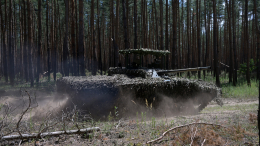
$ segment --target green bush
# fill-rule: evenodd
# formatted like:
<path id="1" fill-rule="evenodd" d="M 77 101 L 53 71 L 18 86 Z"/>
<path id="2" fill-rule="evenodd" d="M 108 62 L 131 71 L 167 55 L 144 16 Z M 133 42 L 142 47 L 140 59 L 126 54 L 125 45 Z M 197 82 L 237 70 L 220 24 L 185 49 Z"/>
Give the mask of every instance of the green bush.
<path id="1" fill-rule="evenodd" d="M 246 62 L 242 64 L 240 64 L 240 67 L 238 71 L 241 75 L 246 75 L 247 67 L 247 63 Z M 250 59 L 249 66 L 250 75 L 252 72 L 253 71 L 257 68 L 255 64 L 253 59 Z"/>

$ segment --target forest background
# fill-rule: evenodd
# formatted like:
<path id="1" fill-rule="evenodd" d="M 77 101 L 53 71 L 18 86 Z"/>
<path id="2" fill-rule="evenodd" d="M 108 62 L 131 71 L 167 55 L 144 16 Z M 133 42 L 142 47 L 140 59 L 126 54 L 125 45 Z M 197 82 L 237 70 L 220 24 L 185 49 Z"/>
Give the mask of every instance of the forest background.
<path id="1" fill-rule="evenodd" d="M 1 53 L 0 66 L 0 77 L 4 77 L 6 83 L 13 85 L 17 82 L 30 82 L 32 86 L 39 82 L 39 78 L 44 75 L 48 75 L 48 80 L 51 80 L 50 74 L 53 73 L 53 78 L 56 82 L 56 74 L 60 72 L 62 76 L 84 76 L 89 70 L 93 75 L 100 74 L 105 74 L 109 67 L 118 66 L 119 61 L 125 67 L 124 56 L 118 55 L 118 50 L 131 49 L 150 48 L 156 50 L 168 50 L 172 53 L 163 58 L 163 68 L 168 69 L 184 68 L 202 66 L 211 66 L 215 69 L 211 72 L 216 78 L 216 84 L 220 86 L 218 74 L 224 71 L 229 73 L 229 82 L 236 86 L 238 71 L 245 74 L 247 79 L 247 84 L 250 85 L 250 73 L 256 71 L 256 67 L 260 56 L 260 33 L 259 24 L 260 2 L 256 0 L 163 0 L 41 0 L 0 0 L 0 22 L 1 26 L 0 31 L 0 49 Z M 142 58 L 145 67 L 154 60 L 154 56 L 148 55 Z M 197 78 L 201 78 L 208 72 L 199 73 Z M 131 63 L 135 57 L 130 56 Z"/>

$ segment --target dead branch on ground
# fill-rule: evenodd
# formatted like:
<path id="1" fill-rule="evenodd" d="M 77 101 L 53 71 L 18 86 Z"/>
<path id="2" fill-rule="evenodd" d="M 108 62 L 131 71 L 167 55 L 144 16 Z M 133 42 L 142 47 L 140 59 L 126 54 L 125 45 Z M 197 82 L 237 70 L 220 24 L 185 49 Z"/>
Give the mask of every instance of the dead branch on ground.
<path id="1" fill-rule="evenodd" d="M 162 139 L 165 135 L 171 131 L 173 131 L 173 130 L 188 126 L 194 125 L 197 124 L 208 125 L 221 127 L 226 128 L 228 128 L 222 125 L 209 123 L 191 123 L 189 124 L 183 125 L 175 127 L 172 128 L 164 132 L 159 138 L 146 142 L 146 144 L 149 144 L 157 141 Z"/>
<path id="2" fill-rule="evenodd" d="M 22 137 L 22 136 L 21 132 L 19 128 L 20 128 L 20 123 L 23 118 L 23 117 L 27 112 L 30 108 L 31 110 L 31 98 L 30 94 L 26 91 L 25 92 L 27 93 L 29 100 L 29 104 L 26 109 L 22 112 L 20 117 L 17 123 L 16 127 L 17 131 L 21 137 Z"/>
<path id="3" fill-rule="evenodd" d="M 77 130 L 60 131 L 51 132 L 39 133 L 41 134 L 37 133 L 28 134 L 10 135 L 4 136 L 0 139 L 3 140 L 7 140 L 22 139 L 26 139 L 39 138 L 40 135 L 40 138 L 43 138 L 47 136 L 58 136 L 64 134 L 69 134 L 67 135 L 74 134 L 80 134 L 89 133 L 95 131 L 100 131 L 100 128 L 98 127 L 91 127 L 93 128 L 89 128 Z"/>

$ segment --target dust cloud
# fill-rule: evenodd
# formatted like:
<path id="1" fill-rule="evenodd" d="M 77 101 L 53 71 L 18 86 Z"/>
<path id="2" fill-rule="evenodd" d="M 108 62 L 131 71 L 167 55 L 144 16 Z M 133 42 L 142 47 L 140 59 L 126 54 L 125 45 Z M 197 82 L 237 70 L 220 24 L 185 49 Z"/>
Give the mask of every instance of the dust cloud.
<path id="1" fill-rule="evenodd" d="M 153 98 L 157 98 L 151 103 L 138 99 L 134 98 L 134 93 L 129 92 L 125 94 L 120 102 L 119 108 L 120 112 L 122 115 L 122 117 L 129 117 L 134 118 L 138 114 L 145 113 L 148 118 L 155 117 L 168 117 L 182 115 L 193 115 L 198 113 L 197 109 L 198 105 L 191 99 L 183 99 L 183 97 L 175 96 L 177 97 L 169 97 L 165 95 L 157 93 Z M 200 97 L 200 93 L 197 96 L 192 99 L 196 99 Z"/>
<path id="2" fill-rule="evenodd" d="M 31 99 L 31 103 L 30 107 L 31 107 L 24 116 L 23 119 L 27 119 L 42 120 L 47 114 L 50 115 L 54 116 L 58 114 L 67 107 L 69 99 L 70 98 L 66 95 L 58 94 L 59 93 L 48 94 L 38 91 L 33 92 L 21 91 L 21 92 L 20 96 L 11 95 L 3 96 L 0 97 L 0 101 L 1 107 L 0 116 L 4 115 L 6 110 L 9 109 L 10 116 L 14 116 L 14 119 L 18 119 L 23 111 L 24 111 L 28 108 L 29 104 L 29 95 Z"/>
<path id="3" fill-rule="evenodd" d="M 183 97 L 168 97 L 162 94 L 157 93 L 154 97 L 154 101 L 149 103 L 144 99 L 136 99 L 133 92 L 121 92 L 116 104 L 107 103 L 111 106 L 109 111 L 104 109 L 106 106 L 103 104 L 99 106 L 99 112 L 96 116 L 95 113 L 85 112 L 91 114 L 91 117 L 99 119 L 108 119 L 108 115 L 112 113 L 112 116 L 115 116 L 116 109 L 119 113 L 119 117 L 128 117 L 135 118 L 137 114 L 145 113 L 147 117 L 168 117 L 180 115 L 190 115 L 198 113 L 197 106 L 195 100 L 187 99 Z M 46 116 L 51 114 L 54 117 L 64 111 L 68 111 L 72 110 L 74 104 L 71 99 L 68 95 L 62 94 L 56 92 L 51 94 L 44 93 L 44 92 L 37 91 L 35 92 L 30 92 L 31 102 L 31 108 L 24 117 L 24 119 L 42 120 Z M 23 91 L 20 96 L 15 96 L 13 95 L 0 97 L 1 107 L 10 107 L 12 116 L 18 118 L 24 110 L 25 111 L 28 106 L 29 102 L 29 95 L 27 95 L 27 92 Z M 85 111 L 89 108 L 85 105 L 83 106 L 78 105 L 76 110 Z M 198 94 L 193 99 L 202 98 L 203 94 Z M 0 116 L 2 116 L 5 110 L 0 110 Z M 116 105 L 117 109 L 114 108 Z"/>

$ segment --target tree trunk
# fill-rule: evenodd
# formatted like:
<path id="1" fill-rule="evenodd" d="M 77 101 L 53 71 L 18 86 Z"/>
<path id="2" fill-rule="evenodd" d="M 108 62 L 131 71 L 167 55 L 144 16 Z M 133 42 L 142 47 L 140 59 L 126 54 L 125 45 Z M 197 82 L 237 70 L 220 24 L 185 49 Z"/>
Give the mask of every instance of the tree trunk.
<path id="1" fill-rule="evenodd" d="M 156 31 L 156 47 L 157 45 L 156 49 L 159 49 L 159 41 L 158 28 L 158 23 L 157 19 L 158 21 L 157 17 L 157 13 L 155 0 L 153 0 L 154 11 L 155 13 L 155 17 Z"/>
<path id="2" fill-rule="evenodd" d="M 23 55 L 24 63 L 23 61 L 24 65 L 24 76 L 27 83 L 28 81 L 28 63 L 27 58 L 28 60 L 27 55 L 28 55 L 27 53 L 28 41 L 27 43 L 28 39 L 28 34 L 27 29 L 26 25 L 27 27 L 26 15 L 27 17 L 26 10 L 26 2 L 27 1 L 23 0 L 24 10 L 24 14 L 23 18 L 24 22 L 24 44 L 23 53 L 24 57 Z"/>
<path id="3" fill-rule="evenodd" d="M 68 57 L 69 57 L 68 54 L 69 53 L 68 50 L 68 20 L 69 6 L 68 2 L 70 1 L 66 0 L 65 3 L 65 34 L 63 48 L 63 75 L 68 76 L 69 76 L 69 71 L 68 62 L 69 64 Z"/>
<path id="4" fill-rule="evenodd" d="M 214 53 L 214 65 L 216 73 L 216 84 L 219 88 L 220 86 L 219 73 L 218 69 L 219 71 L 218 66 L 218 53 L 217 48 L 218 50 L 217 45 L 217 30 L 218 32 L 217 27 L 217 19 L 216 15 L 217 17 L 216 10 L 216 0 L 213 0 L 213 9 L 214 21 L 213 34 L 214 32 L 213 37 Z"/>
<path id="5" fill-rule="evenodd" d="M 41 20 L 41 0 L 38 0 L 38 42 L 37 57 L 37 70 L 36 81 L 38 85 L 39 81 L 39 77 L 41 69 L 40 70 L 41 66 L 40 62 L 41 54 L 40 55 L 41 50 L 42 37 L 41 35 L 42 31 Z"/>
<path id="6" fill-rule="evenodd" d="M 122 0 L 122 4 L 123 14 L 124 30 L 124 37 L 125 49 L 129 49 L 128 40 L 127 35 L 128 37 L 127 32 L 128 34 L 127 29 L 127 25 L 126 18 L 127 20 L 125 12 L 126 11 L 125 8 L 125 2 L 126 1 Z"/>
<path id="7" fill-rule="evenodd" d="M 134 49 L 137 49 L 137 0 L 134 0 Z"/>
<path id="8" fill-rule="evenodd" d="M 181 64 L 182 64 L 180 68 L 184 68 L 185 66 L 185 57 L 184 53 L 185 55 L 184 51 L 185 53 L 184 48 L 185 48 L 184 43 L 184 34 L 185 36 L 184 31 L 184 23 L 183 25 L 184 21 L 184 10 L 183 12 L 184 6 L 183 7 L 184 0 L 182 0 L 182 11 L 181 15 L 182 13 L 181 18 L 181 26 L 180 26 L 182 30 L 182 34 L 181 32 L 182 36 L 182 40 L 181 47 L 182 45 L 181 49 L 182 47 L 182 53 Z"/>
<path id="9" fill-rule="evenodd" d="M 257 9 L 256 5 L 257 6 L 256 0 L 254 0 L 254 4 L 255 18 L 256 36 L 257 34 L 257 66 L 258 68 L 257 73 L 258 71 L 257 76 L 260 81 L 260 60 L 259 62 L 260 56 L 260 29 L 258 25 L 258 20 Z M 260 92 L 259 93 L 260 95 Z M 259 97 L 260 99 L 260 96 Z"/>
<path id="10" fill-rule="evenodd" d="M 99 53 L 99 68 L 101 72 L 101 76 L 103 74 L 102 69 L 102 51 L 101 40 L 100 31 L 99 16 L 99 0 L 97 0 L 97 20 L 98 34 L 98 39 Z"/>
<path id="11" fill-rule="evenodd" d="M 49 41 L 49 37 L 48 26 L 49 12 L 49 5 L 48 0 L 46 0 L 46 8 L 47 6 L 46 11 L 46 36 L 47 50 L 47 66 L 48 70 L 47 74 L 48 78 L 48 81 L 50 81 L 50 67 L 51 69 L 50 62 L 50 54 Z"/>
<path id="12" fill-rule="evenodd" d="M 74 0 L 71 0 L 70 3 L 71 13 L 70 17 L 72 18 L 70 18 L 71 24 L 71 39 L 70 37 L 71 41 L 71 48 L 70 48 L 72 51 L 72 55 L 71 59 L 72 57 L 71 63 L 73 67 L 73 69 L 71 71 L 72 75 L 76 76 L 75 75 L 77 74 L 76 71 L 77 73 L 76 68 L 76 53 L 75 38 L 75 11 Z"/>
<path id="13" fill-rule="evenodd" d="M 187 0 L 187 51 L 188 49 L 187 56 L 187 66 L 189 69 L 190 65 L 190 6 L 189 8 L 190 3 L 189 0 Z M 190 78 L 190 74 L 188 71 L 188 75 Z"/>
<path id="14" fill-rule="evenodd" d="M 13 20 L 12 15 L 13 17 L 12 11 L 13 13 L 12 6 L 12 0 L 9 0 L 9 31 L 8 38 L 9 36 L 8 45 L 9 50 L 8 53 L 8 59 L 9 59 L 8 63 L 9 61 L 8 65 L 9 73 L 10 83 L 13 87 L 14 85 L 14 58 L 13 54 L 14 52 L 13 43 L 12 28 L 12 18 Z"/>
<path id="15" fill-rule="evenodd" d="M 78 30 L 79 30 L 78 26 L 79 28 L 78 19 L 78 11 L 77 7 L 78 9 L 77 5 L 78 6 L 77 4 L 78 0 L 73 1 L 75 2 L 75 20 L 76 24 L 75 29 L 76 32 L 75 37 L 75 41 L 76 39 L 75 44 L 76 57 L 75 61 L 76 60 L 75 64 L 76 72 L 76 76 L 79 76 L 79 47 L 78 45 L 79 41 L 77 40 L 79 40 L 78 36 L 79 38 Z"/>
<path id="16" fill-rule="evenodd" d="M 172 28 L 173 26 L 172 30 L 173 36 L 172 53 L 172 58 L 171 56 L 172 62 L 172 69 L 176 69 L 176 61 L 177 53 L 176 55 L 177 49 L 177 13 L 176 15 L 177 9 L 176 11 L 177 7 L 177 0 L 174 0 L 172 3 L 172 10 L 173 14 L 172 15 L 173 23 L 171 24 L 173 24 Z"/>
<path id="17" fill-rule="evenodd" d="M 205 13 L 204 11 L 205 26 L 205 38 L 206 42 L 204 60 L 204 66 L 206 66 L 207 60 L 208 45 L 208 28 L 206 28 L 210 26 L 207 26 L 207 21 L 206 17 L 207 13 L 206 0 L 204 0 L 204 9 Z M 206 71 L 203 71 L 204 79 L 205 80 L 206 75 Z"/>
<path id="18" fill-rule="evenodd" d="M 200 57 L 201 59 L 200 55 L 201 57 L 201 45 L 200 30 L 200 4 L 199 0 L 197 0 L 197 45 L 198 49 L 197 47 L 198 51 L 198 67 L 202 66 L 201 65 L 201 62 Z M 198 77 L 200 80 L 201 76 L 201 72 L 199 71 L 198 71 Z"/>
<path id="19" fill-rule="evenodd" d="M 31 83 L 31 87 L 33 87 L 34 83 L 33 69 L 32 62 L 32 56 L 33 44 L 32 29 L 32 21 L 33 23 L 32 19 L 31 4 L 30 0 L 27 1 L 28 19 L 28 54 L 29 70 L 29 75 Z"/>
<path id="20" fill-rule="evenodd" d="M 247 66 L 246 77 L 248 86 L 251 86 L 250 79 L 250 63 L 249 65 L 250 59 L 250 52 L 249 43 L 248 38 L 249 40 L 248 33 L 248 0 L 245 0 L 245 32 L 244 30 L 245 34 L 245 50 L 247 50 Z"/>
<path id="21" fill-rule="evenodd" d="M 163 41 L 163 33 L 164 35 L 163 30 L 163 1 L 161 0 L 159 0 L 160 8 L 160 33 L 161 31 L 160 38 L 160 50 L 164 50 Z M 165 69 L 165 58 L 163 55 L 161 59 L 162 63 L 162 68 Z"/>
<path id="22" fill-rule="evenodd" d="M 111 38 L 113 39 L 114 53 L 114 67 L 118 66 L 119 60 L 118 48 L 116 42 L 120 43 L 119 42 L 119 9 L 120 1 L 118 0 L 116 2 L 116 22 L 115 27 L 116 25 L 115 33 L 115 37 Z"/>
<path id="23" fill-rule="evenodd" d="M 259 61 L 260 55 L 260 29 L 258 25 L 257 9 L 256 7 L 257 3 L 256 5 L 256 0 L 254 0 L 254 4 L 255 18 L 255 23 L 257 38 L 257 71 L 259 86 L 258 84 L 259 98 L 258 96 L 259 100 L 258 113 L 257 118 L 258 116 L 258 124 L 259 136 L 260 134 L 260 129 L 259 131 L 260 127 L 260 65 Z"/>
<path id="24" fill-rule="evenodd" d="M 113 66 L 113 59 L 114 61 L 113 54 L 113 46 L 111 38 L 114 38 L 114 0 L 111 0 L 110 3 L 110 29 L 111 27 L 110 32 L 111 30 L 110 34 L 109 43 L 110 43 L 109 52 L 109 66 Z"/>
<path id="25" fill-rule="evenodd" d="M 83 15 L 84 9 L 83 0 L 79 0 L 79 51 L 78 49 L 79 53 L 79 66 L 80 74 L 81 76 L 85 76 L 85 70 L 84 55 L 84 21 L 83 23 L 84 19 L 84 13 Z"/>
<path id="26" fill-rule="evenodd" d="M 97 65 L 96 52 L 95 35 L 94 16 L 94 6 L 95 8 L 94 4 L 94 0 L 91 0 L 91 32 L 92 38 L 91 36 L 92 42 L 92 54 L 93 52 L 92 57 L 93 57 L 92 60 L 92 75 L 96 75 L 97 71 Z"/>
<path id="27" fill-rule="evenodd" d="M 57 67 L 57 45 L 59 44 L 54 42 L 58 42 L 58 36 L 57 34 L 58 30 L 57 26 L 57 22 L 58 16 L 57 18 L 57 13 L 56 2 L 58 1 L 54 1 L 54 10 L 53 8 L 54 14 L 54 18 L 53 16 L 54 20 L 54 30 L 53 41 L 54 39 L 53 44 L 53 62 L 52 60 L 53 66 L 53 76 L 55 83 L 56 81 L 56 75 L 57 69 L 56 71 Z"/>
<path id="28" fill-rule="evenodd" d="M 233 78 L 233 47 L 232 36 L 231 23 L 232 25 L 231 20 L 231 2 L 230 0 L 228 4 L 227 0 L 226 1 L 226 2 L 228 17 L 228 26 L 229 38 L 228 36 L 229 40 L 229 50 L 230 48 L 229 59 L 230 59 L 229 62 L 229 83 L 231 83 Z"/>
<path id="29" fill-rule="evenodd" d="M 3 52 L 2 56 L 3 60 L 3 66 L 5 82 L 7 83 L 8 81 L 8 72 L 7 63 L 7 59 L 6 55 L 7 57 L 6 50 L 7 50 L 6 43 L 6 34 L 7 26 L 6 28 L 7 24 L 7 0 L 5 0 L 5 21 L 3 21 L 2 9 L 1 12 L 1 20 L 2 26 L 1 24 L 2 34 L 3 41 L 2 39 L 3 47 Z M 2 6 L 2 5 L 0 6 L 1 8 Z"/>
<path id="30" fill-rule="evenodd" d="M 165 50 L 169 50 L 168 41 L 168 0 L 166 0 L 166 15 L 165 19 L 166 17 L 165 31 Z M 166 58 L 166 69 L 169 69 L 169 65 L 168 60 L 169 56 L 167 53 Z"/>
<path id="31" fill-rule="evenodd" d="M 53 72 L 53 68 L 54 56 L 54 39 L 53 41 L 54 35 L 54 24 L 53 22 L 55 18 L 54 17 L 54 8 L 53 1 L 50 1 L 50 4 L 51 6 L 49 10 L 49 14 L 50 30 L 50 36 L 49 38 L 50 42 L 49 40 L 50 44 L 50 73 Z"/>
<path id="32" fill-rule="evenodd" d="M 234 59 L 234 63 L 233 78 L 233 85 L 236 86 L 237 82 L 237 78 L 238 62 L 237 56 L 236 41 L 236 22 L 235 18 L 236 14 L 235 9 L 235 4 L 234 0 L 232 0 L 232 19 L 233 23 L 232 21 L 233 25 L 233 47 Z"/>
<path id="33" fill-rule="evenodd" d="M 196 52 L 195 51 L 197 46 L 196 43 L 196 30 L 194 25 L 195 21 L 194 18 L 195 20 L 195 11 L 194 13 L 195 7 L 191 8 L 193 9 L 191 15 L 192 13 L 191 24 L 191 33 L 192 31 L 191 36 L 191 67 L 195 67 L 195 63 L 196 63 L 195 58 L 196 54 L 195 56 Z"/>

